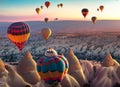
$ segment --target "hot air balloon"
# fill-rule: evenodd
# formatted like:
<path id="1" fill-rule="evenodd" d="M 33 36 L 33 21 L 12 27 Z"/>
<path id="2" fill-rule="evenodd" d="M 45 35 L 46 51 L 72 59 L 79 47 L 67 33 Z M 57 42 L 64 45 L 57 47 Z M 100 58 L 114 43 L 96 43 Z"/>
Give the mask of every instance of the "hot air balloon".
<path id="1" fill-rule="evenodd" d="M 88 14 L 89 10 L 87 8 L 83 8 L 81 12 L 82 12 L 82 14 L 84 17 L 85 19 Z"/>
<path id="2" fill-rule="evenodd" d="M 44 20 L 47 24 L 49 21 L 49 19 L 48 18 L 44 18 Z"/>
<path id="3" fill-rule="evenodd" d="M 37 15 L 38 14 L 40 14 L 40 8 L 36 8 Z"/>
<path id="4" fill-rule="evenodd" d="M 58 9 L 60 6 L 60 4 L 57 4 Z"/>
<path id="5" fill-rule="evenodd" d="M 91 19 L 94 24 L 96 23 L 97 19 L 97 17 L 93 16 Z"/>
<path id="6" fill-rule="evenodd" d="M 43 9 L 43 6 L 40 6 L 41 9 Z"/>
<path id="7" fill-rule="evenodd" d="M 52 32 L 51 29 L 47 28 L 43 28 L 41 31 L 41 33 L 42 37 L 46 40 L 49 40 L 47 39 L 51 36 Z"/>
<path id="8" fill-rule="evenodd" d="M 59 19 L 57 18 L 53 19 L 56 21 Z"/>
<path id="9" fill-rule="evenodd" d="M 50 6 L 50 2 L 48 1 L 47 2 L 46 0 L 45 5 L 47 8 Z"/>
<path id="10" fill-rule="evenodd" d="M 45 52 L 45 57 L 39 59 L 37 63 L 37 68 L 38 72 L 41 77 L 47 84 L 51 85 L 51 87 L 57 87 L 58 83 L 62 81 L 65 75 L 67 74 L 69 65 L 67 59 L 62 55 L 58 55 L 56 51 L 54 49 L 50 48 Z"/>
<path id="11" fill-rule="evenodd" d="M 22 50 L 24 47 L 24 46 L 30 35 L 30 29 L 28 25 L 26 23 L 22 22 L 17 22 L 12 24 L 8 27 L 7 33 L 9 34 L 7 34 L 9 39 L 12 41 L 10 42 L 12 42 L 18 47 L 21 52 Z"/>
<path id="12" fill-rule="evenodd" d="M 60 3 L 60 6 L 63 7 L 63 3 Z"/>
<path id="13" fill-rule="evenodd" d="M 99 8 L 97 8 L 97 11 L 99 11 Z"/>
<path id="14" fill-rule="evenodd" d="M 104 8 L 104 6 L 102 4 L 99 8 L 101 11 L 102 12 Z"/>

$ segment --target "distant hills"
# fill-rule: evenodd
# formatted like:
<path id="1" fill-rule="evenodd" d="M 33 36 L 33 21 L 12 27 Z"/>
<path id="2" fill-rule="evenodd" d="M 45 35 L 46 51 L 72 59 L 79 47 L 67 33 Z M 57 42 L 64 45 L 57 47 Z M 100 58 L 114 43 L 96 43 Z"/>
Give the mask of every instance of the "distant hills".
<path id="1" fill-rule="evenodd" d="M 35 32 L 40 32 L 41 29 L 45 27 L 47 27 L 51 28 L 54 33 L 75 33 L 88 32 L 86 31 L 90 32 L 97 31 L 112 32 L 119 32 L 120 30 L 120 20 L 100 20 L 96 22 L 98 23 L 94 24 L 90 21 L 80 21 L 64 20 L 62 21 L 52 21 L 48 23 L 46 23 L 42 21 L 26 21 L 26 23 L 30 26 L 31 30 L 31 32 L 37 33 Z M 6 34 L 7 29 L 10 24 L 12 24 L 12 22 L 0 22 L 0 34 L 1 34 L 0 36 L 4 34 Z"/>

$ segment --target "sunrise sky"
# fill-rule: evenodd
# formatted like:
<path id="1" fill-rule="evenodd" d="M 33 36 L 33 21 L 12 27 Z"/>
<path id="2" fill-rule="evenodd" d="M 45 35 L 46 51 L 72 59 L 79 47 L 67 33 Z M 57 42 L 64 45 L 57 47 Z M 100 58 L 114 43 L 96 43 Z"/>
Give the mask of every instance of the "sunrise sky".
<path id="1" fill-rule="evenodd" d="M 31 21 L 35 20 L 40 21 L 44 20 L 45 17 L 47 17 L 51 20 L 54 20 L 54 18 L 58 18 L 60 20 L 86 20 L 90 20 L 92 16 L 96 16 L 98 19 L 99 20 L 120 20 L 120 9 L 119 11 L 120 5 L 120 0 L 47 0 L 51 2 L 51 6 L 48 8 L 46 8 L 44 4 L 46 0 L 0 0 L 0 22 L 19 21 Z M 89 13 L 88 16 L 84 19 L 81 12 L 82 8 L 87 8 L 89 9 Z M 41 6 L 42 4 L 44 7 L 42 11 L 41 9 L 40 15 L 37 14 L 35 10 L 37 8 Z M 104 5 L 105 8 L 104 8 L 103 12 L 99 11 L 97 11 L 97 7 L 98 9 L 100 5 Z M 57 4 L 60 4 L 58 3 L 62 3 L 64 4 L 63 8 L 57 8 Z"/>

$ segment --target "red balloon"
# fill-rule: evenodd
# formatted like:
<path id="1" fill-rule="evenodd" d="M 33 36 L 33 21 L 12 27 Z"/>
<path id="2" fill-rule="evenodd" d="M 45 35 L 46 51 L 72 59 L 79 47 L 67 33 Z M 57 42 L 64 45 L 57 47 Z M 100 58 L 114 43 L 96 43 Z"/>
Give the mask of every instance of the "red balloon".
<path id="1" fill-rule="evenodd" d="M 82 14 L 84 17 L 85 19 L 88 14 L 89 10 L 87 8 L 83 8 L 81 12 L 82 12 Z"/>
<path id="2" fill-rule="evenodd" d="M 50 6 L 50 2 L 48 1 L 47 2 L 46 0 L 45 5 L 47 8 Z"/>

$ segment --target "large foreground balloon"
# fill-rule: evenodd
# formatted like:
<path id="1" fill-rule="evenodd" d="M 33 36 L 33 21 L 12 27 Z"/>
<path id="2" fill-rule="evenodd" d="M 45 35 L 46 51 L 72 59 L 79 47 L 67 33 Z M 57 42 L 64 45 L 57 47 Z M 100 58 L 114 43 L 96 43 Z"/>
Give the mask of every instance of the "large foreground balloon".
<path id="1" fill-rule="evenodd" d="M 38 14 L 40 14 L 40 8 L 36 8 L 37 15 Z"/>
<path id="2" fill-rule="evenodd" d="M 26 23 L 22 22 L 18 22 L 11 24 L 8 28 L 7 33 L 9 34 L 7 34 L 9 39 L 18 47 L 21 52 L 22 50 L 24 47 L 24 46 L 30 35 L 30 28 L 29 27 Z"/>
<path id="3" fill-rule="evenodd" d="M 67 59 L 62 55 L 58 55 L 56 51 L 54 49 L 50 48 L 45 52 L 45 57 L 43 58 L 41 58 L 38 60 L 37 67 L 38 72 L 41 77 L 47 84 L 51 85 L 51 87 L 54 87 L 58 85 L 59 83 L 60 82 L 61 82 L 66 74 L 67 74 L 68 68 L 69 67 Z"/>
<path id="4" fill-rule="evenodd" d="M 83 8 L 81 12 L 82 12 L 82 14 L 84 17 L 85 19 L 88 14 L 89 10 L 87 8 Z"/>
<path id="5" fill-rule="evenodd" d="M 96 23 L 97 19 L 97 17 L 93 16 L 91 19 L 94 24 Z"/>
<path id="6" fill-rule="evenodd" d="M 48 1 L 47 2 L 46 0 L 45 5 L 47 8 L 50 6 L 50 2 Z"/>
<path id="7" fill-rule="evenodd" d="M 102 12 L 104 8 L 104 6 L 102 4 L 99 8 L 101 11 Z"/>

